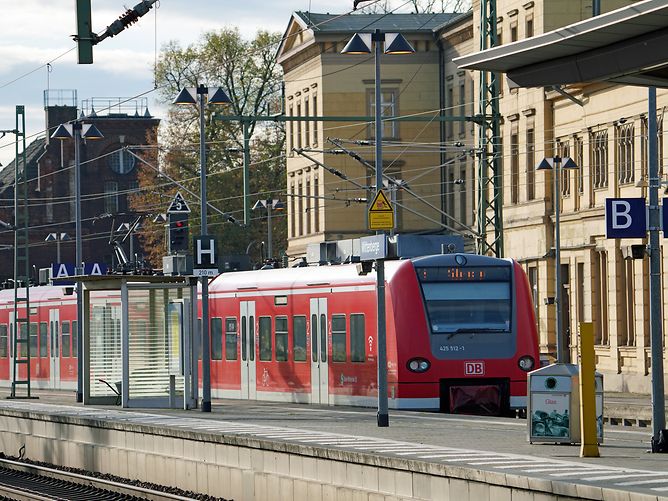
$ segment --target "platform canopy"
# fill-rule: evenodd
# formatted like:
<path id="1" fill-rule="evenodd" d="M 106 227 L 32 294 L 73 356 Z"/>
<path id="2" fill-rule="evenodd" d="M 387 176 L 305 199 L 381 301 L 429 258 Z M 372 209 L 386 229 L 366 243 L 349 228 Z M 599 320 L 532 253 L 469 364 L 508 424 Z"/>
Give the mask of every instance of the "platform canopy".
<path id="1" fill-rule="evenodd" d="M 668 88 L 668 0 L 646 0 L 541 35 L 453 59 L 461 69 L 490 71 L 506 73 L 511 87 L 535 87 L 605 81 L 624 84 Z"/>

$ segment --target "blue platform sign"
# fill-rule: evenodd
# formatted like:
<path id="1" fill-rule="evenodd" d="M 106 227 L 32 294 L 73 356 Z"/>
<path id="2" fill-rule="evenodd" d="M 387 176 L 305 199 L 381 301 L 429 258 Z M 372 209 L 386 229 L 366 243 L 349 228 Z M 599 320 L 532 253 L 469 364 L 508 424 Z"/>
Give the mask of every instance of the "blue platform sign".
<path id="1" fill-rule="evenodd" d="M 607 198 L 605 206 L 606 238 L 645 238 L 647 234 L 647 216 L 645 198 Z"/>
<path id="2" fill-rule="evenodd" d="M 57 280 L 57 285 L 74 285 L 74 282 L 65 280 L 75 275 L 75 267 L 73 263 L 52 263 L 51 276 L 52 280 Z M 107 265 L 103 263 L 84 263 L 84 275 L 107 275 Z"/>

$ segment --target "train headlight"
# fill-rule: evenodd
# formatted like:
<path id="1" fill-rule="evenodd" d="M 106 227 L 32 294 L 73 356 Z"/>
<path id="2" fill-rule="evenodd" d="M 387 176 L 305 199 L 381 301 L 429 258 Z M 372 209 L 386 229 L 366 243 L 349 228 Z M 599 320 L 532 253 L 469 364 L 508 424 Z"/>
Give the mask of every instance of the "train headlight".
<path id="1" fill-rule="evenodd" d="M 518 360 L 518 364 L 521 369 L 525 371 L 530 371 L 534 368 L 535 364 L 535 361 L 533 357 L 526 355 L 525 355 Z"/>
<path id="2" fill-rule="evenodd" d="M 428 360 L 421 358 L 415 358 L 408 361 L 407 366 L 408 369 L 413 372 L 420 373 L 426 372 L 430 367 L 430 363 Z"/>

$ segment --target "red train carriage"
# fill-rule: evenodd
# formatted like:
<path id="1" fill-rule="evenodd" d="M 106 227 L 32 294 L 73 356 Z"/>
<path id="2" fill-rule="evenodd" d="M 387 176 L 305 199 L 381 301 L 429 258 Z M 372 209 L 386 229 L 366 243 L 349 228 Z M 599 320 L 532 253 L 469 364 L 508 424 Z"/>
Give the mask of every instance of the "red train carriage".
<path id="1" fill-rule="evenodd" d="M 66 295 L 63 287 L 42 286 L 30 288 L 30 327 L 31 381 L 36 388 L 75 389 L 77 378 L 77 343 L 76 296 Z M 14 320 L 14 289 L 0 290 L 0 385 L 11 386 L 14 354 L 13 343 L 15 325 Z M 19 365 L 18 379 L 24 379 L 26 367 Z M 25 319 L 25 309 L 19 309 L 19 315 Z"/>
<path id="2" fill-rule="evenodd" d="M 483 256 L 455 254 L 386 262 L 388 381 L 390 407 L 406 409 L 426 409 L 466 413 L 503 414 L 526 405 L 526 373 L 535 367 L 538 356 L 537 334 L 528 285 L 524 272 L 516 262 Z M 356 265 L 343 265 L 234 273 L 222 275 L 211 284 L 212 380 L 213 396 L 334 404 L 375 405 L 377 397 L 376 378 L 376 292 L 375 275 L 358 276 Z"/>
<path id="3" fill-rule="evenodd" d="M 528 284 L 522 268 L 512 260 L 457 253 L 386 262 L 386 276 L 388 379 L 389 403 L 392 408 L 441 410 L 447 412 L 501 414 L 526 405 L 526 374 L 538 361 L 537 333 Z M 210 286 L 212 396 L 326 404 L 377 405 L 376 274 L 359 275 L 355 264 L 229 273 L 217 277 Z M 31 289 L 31 379 L 37 387 L 76 388 L 76 296 L 64 294 L 63 287 L 36 287 Z M 0 383 L 6 386 L 12 382 L 13 290 L 0 291 Z"/>

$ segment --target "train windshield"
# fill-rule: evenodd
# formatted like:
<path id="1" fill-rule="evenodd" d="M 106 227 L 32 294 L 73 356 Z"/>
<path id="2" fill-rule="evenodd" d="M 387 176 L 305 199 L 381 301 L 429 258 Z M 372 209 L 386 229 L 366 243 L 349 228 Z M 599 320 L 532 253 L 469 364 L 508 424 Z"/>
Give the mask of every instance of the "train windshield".
<path id="1" fill-rule="evenodd" d="M 491 333 L 506 333 L 511 331 L 511 299 L 510 270 L 506 267 L 485 268 L 473 271 L 463 268 L 459 269 L 445 268 L 422 268 L 417 270 L 421 285 L 432 334 Z"/>

